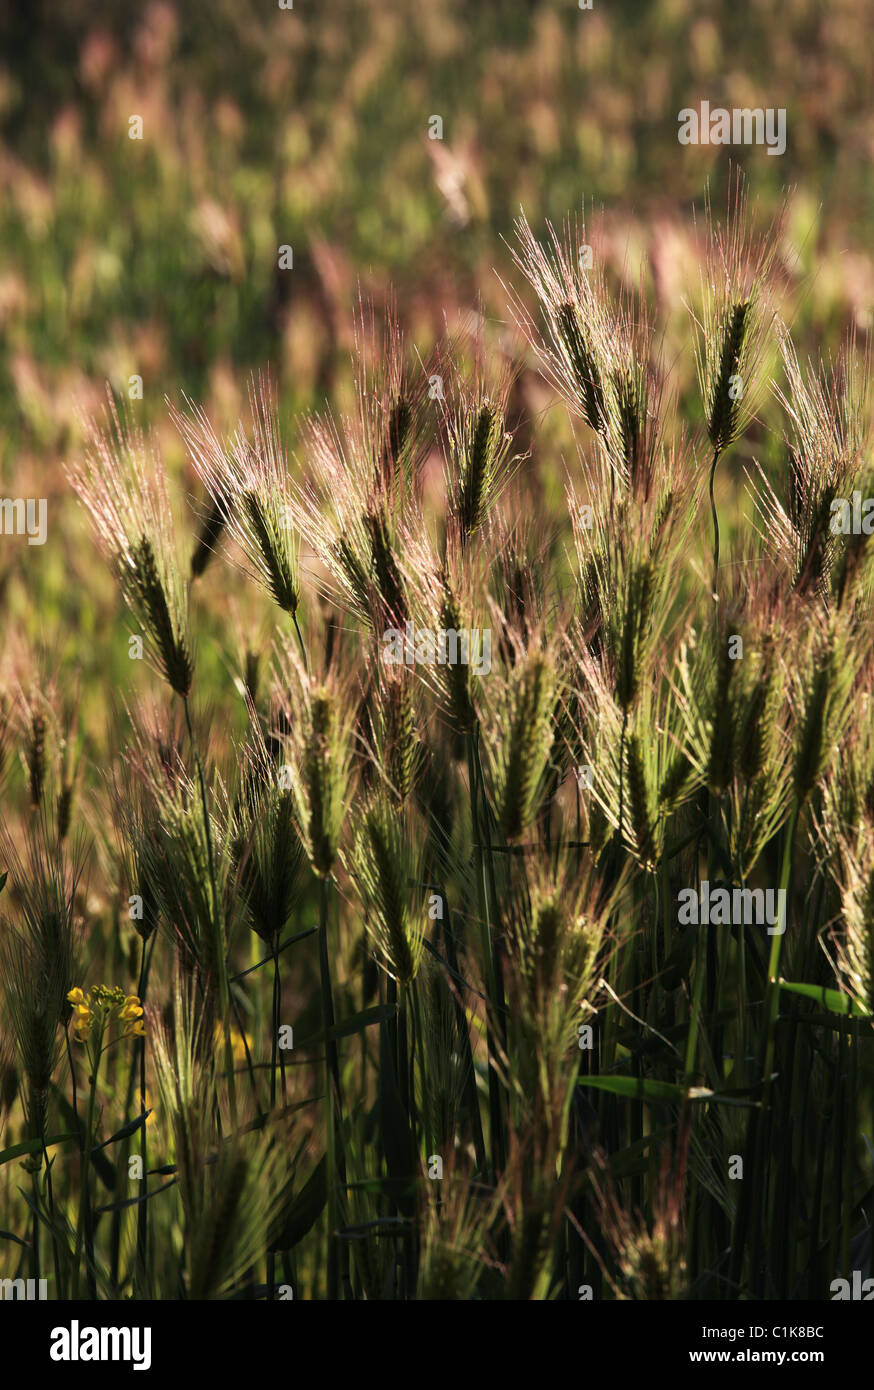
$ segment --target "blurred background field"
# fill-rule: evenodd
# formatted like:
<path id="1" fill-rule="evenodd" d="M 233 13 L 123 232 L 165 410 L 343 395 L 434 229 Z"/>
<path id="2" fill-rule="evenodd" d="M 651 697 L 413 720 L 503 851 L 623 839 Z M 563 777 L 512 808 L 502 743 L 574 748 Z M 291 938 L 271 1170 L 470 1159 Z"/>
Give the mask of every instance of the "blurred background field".
<path id="1" fill-rule="evenodd" d="M 187 393 L 229 427 L 243 408 L 249 370 L 270 366 L 291 438 L 302 411 L 348 399 L 353 314 L 359 294 L 381 303 L 393 288 L 401 321 L 424 356 L 446 325 L 452 333 L 479 298 L 495 348 L 516 356 L 503 281 L 516 283 L 507 244 L 521 206 L 537 230 L 581 211 L 600 213 L 598 248 L 615 280 L 636 288 L 648 260 L 646 291 L 664 327 L 664 365 L 685 415 L 698 418 L 683 298 L 696 290 L 696 249 L 691 209 L 700 217 L 707 180 L 720 207 L 734 159 L 742 166 L 764 221 L 789 190 L 780 256 L 789 318 L 802 355 L 830 348 L 852 330 L 864 347 L 874 321 L 874 126 L 866 6 L 855 0 L 697 4 L 690 0 L 601 4 L 580 11 L 571 0 L 499 0 L 491 5 L 405 0 L 297 0 L 290 11 L 266 0 L 206 0 L 127 7 L 103 0 L 0 6 L 0 488 L 5 496 L 47 497 L 50 543 L 40 548 L 6 536 L 0 551 L 4 686 L 11 690 L 36 655 L 67 691 L 81 681 L 80 736 L 97 762 L 107 753 L 106 700 L 122 700 L 131 680 L 124 624 L 113 586 L 95 559 L 60 466 L 80 448 L 80 415 L 99 406 L 107 382 L 126 399 L 132 375 L 143 377 L 143 398 L 130 403 L 135 419 L 154 426 L 179 481 L 181 536 L 189 545 L 200 499 L 164 406 Z M 199 589 L 201 697 L 224 701 L 247 640 L 267 610 L 227 566 L 213 565 Z M 530 363 L 525 363 L 513 404 L 532 450 L 520 481 L 538 511 L 560 504 L 564 464 L 575 457 L 565 418 Z M 787 153 L 677 144 L 677 112 L 704 99 L 727 106 L 786 107 Z M 733 454 L 722 473 L 723 503 L 740 496 L 743 464 L 753 454 L 772 465 L 766 419 Z M 279 269 L 279 247 L 293 248 L 293 270 Z M 429 119 L 443 121 L 443 140 L 428 139 Z M 142 140 L 129 139 L 130 117 L 142 117 Z"/>

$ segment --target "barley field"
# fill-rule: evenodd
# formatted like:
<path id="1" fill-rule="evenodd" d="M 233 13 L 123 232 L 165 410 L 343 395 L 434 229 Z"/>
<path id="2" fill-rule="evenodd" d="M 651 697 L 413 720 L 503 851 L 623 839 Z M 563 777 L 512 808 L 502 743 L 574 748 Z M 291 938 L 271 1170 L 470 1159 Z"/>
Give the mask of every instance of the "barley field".
<path id="1" fill-rule="evenodd" d="M 75 0 L 61 13 L 0 16 L 0 1286 L 5 1299 L 34 1281 L 49 1301 L 369 1301 L 827 1302 L 873 1298 L 874 1116 L 874 381 L 874 174 L 864 6 L 651 4 L 453 3 L 154 3 L 136 12 Z M 710 109 L 727 110 L 783 111 L 785 141 L 701 138 Z"/>

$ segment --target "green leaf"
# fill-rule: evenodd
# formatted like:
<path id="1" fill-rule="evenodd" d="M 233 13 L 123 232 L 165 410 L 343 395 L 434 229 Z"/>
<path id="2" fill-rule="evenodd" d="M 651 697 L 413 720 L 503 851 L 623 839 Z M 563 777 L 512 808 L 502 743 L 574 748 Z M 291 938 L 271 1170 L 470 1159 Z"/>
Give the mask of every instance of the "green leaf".
<path id="1" fill-rule="evenodd" d="M 324 1154 L 312 1174 L 298 1194 L 292 1200 L 286 1214 L 284 1224 L 271 1245 L 271 1249 L 280 1251 L 291 1250 L 308 1233 L 319 1217 L 327 1201 L 326 1158 Z"/>
<path id="2" fill-rule="evenodd" d="M 12 1146 L 0 1152 L 0 1166 L 18 1157 L 38 1152 L 42 1149 L 42 1140 L 36 1138 Z M 52 1136 L 46 1139 L 46 1148 L 68 1141 L 76 1141 L 76 1134 L 65 1134 Z"/>
<path id="3" fill-rule="evenodd" d="M 358 1033 L 369 1027 L 387 1020 L 398 1012 L 398 1004 L 383 1004 L 372 1006 L 335 1024 L 327 1033 L 327 1039 L 336 1040 Z M 326 1033 L 322 1031 L 309 1037 L 298 1045 L 301 1047 L 310 1047 L 326 1042 Z"/>
<path id="4" fill-rule="evenodd" d="M 680 1084 L 640 1079 L 626 1076 L 596 1076 L 579 1079 L 577 1085 L 596 1088 L 627 1099 L 641 1100 L 649 1104 L 679 1104 L 685 1101 L 719 1103 L 737 1106 L 743 1106 L 755 1104 L 730 1093 L 717 1093 L 705 1087 L 687 1088 Z"/>
<path id="5" fill-rule="evenodd" d="M 117 1212 L 150 1200 L 160 1193 L 178 1184 L 178 1178 L 173 1177 L 170 1181 L 139 1196 L 122 1200 L 98 1207 L 94 1210 L 94 1215 Z"/>
<path id="6" fill-rule="evenodd" d="M 277 949 L 277 956 L 294 944 L 316 933 L 318 928 L 314 926 L 298 933 L 280 944 Z M 229 983 L 236 983 L 266 964 L 273 962 L 274 956 L 270 954 L 238 974 L 230 978 Z"/>
<path id="7" fill-rule="evenodd" d="M 742 1097 L 751 1094 L 753 1088 L 745 1088 L 745 1090 L 716 1092 L 704 1087 L 692 1087 L 688 1092 L 688 1100 L 693 1101 L 699 1101 L 722 1104 L 731 1106 L 756 1108 L 761 1102 L 744 1099 Z"/>
<path id="8" fill-rule="evenodd" d="M 0 1230 L 0 1239 L 10 1240 L 21 1246 L 25 1249 L 32 1249 L 31 1242 L 25 1240 L 12 1232 Z"/>
<path id="9" fill-rule="evenodd" d="M 128 1137 L 142 1127 L 149 1115 L 153 1113 L 151 1108 L 139 1116 L 128 1122 L 111 1136 L 97 1145 L 93 1146 L 91 1151 L 92 1159 L 99 1150 Z"/>
<path id="10" fill-rule="evenodd" d="M 832 1012 L 855 1017 L 867 1018 L 871 1017 L 859 1003 L 837 990 L 798 982 L 791 982 L 781 979 L 779 983 L 781 990 L 813 1000 Z"/>
<path id="11" fill-rule="evenodd" d="M 578 1085 L 598 1089 L 624 1098 L 643 1100 L 649 1103 L 661 1103 L 678 1104 L 686 1098 L 686 1088 L 682 1085 L 625 1076 L 594 1076 L 579 1079 Z"/>

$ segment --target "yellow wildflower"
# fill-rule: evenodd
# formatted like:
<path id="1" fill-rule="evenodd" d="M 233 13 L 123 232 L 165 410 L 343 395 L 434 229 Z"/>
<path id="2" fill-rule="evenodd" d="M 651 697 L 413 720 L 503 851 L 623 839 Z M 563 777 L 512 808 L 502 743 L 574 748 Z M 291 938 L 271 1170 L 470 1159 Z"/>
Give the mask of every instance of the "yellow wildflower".
<path id="1" fill-rule="evenodd" d="M 129 1037 L 140 1037 L 145 1036 L 145 1026 L 143 1016 L 143 1008 L 139 997 L 135 995 L 127 995 L 118 1014 L 119 1019 L 127 1025 L 124 1036 Z"/>
<path id="2" fill-rule="evenodd" d="M 78 1041 L 85 1042 L 90 1035 L 95 1019 L 91 1003 L 91 998 L 78 986 L 69 991 L 66 997 L 72 1006 L 73 1012 L 73 1030 Z"/>
<path id="3" fill-rule="evenodd" d="M 98 985 L 86 994 L 79 986 L 70 990 L 66 996 L 73 1008 L 73 1027 L 76 1038 L 84 1042 L 89 1038 L 99 1013 L 104 1024 L 115 1017 L 125 1025 L 123 1037 L 140 1037 L 145 1035 L 142 1003 L 137 995 L 126 995 L 121 987 Z"/>

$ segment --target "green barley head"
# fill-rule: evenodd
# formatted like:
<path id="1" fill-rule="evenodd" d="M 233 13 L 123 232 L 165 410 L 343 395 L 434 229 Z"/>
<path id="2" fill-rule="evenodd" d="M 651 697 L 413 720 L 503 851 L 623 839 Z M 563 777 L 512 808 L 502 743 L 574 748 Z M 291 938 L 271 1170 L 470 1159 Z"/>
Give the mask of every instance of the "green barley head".
<path id="1" fill-rule="evenodd" d="M 332 670 L 323 677 L 306 671 L 295 648 L 285 650 L 283 663 L 289 674 L 288 681 L 278 679 L 274 687 L 274 704 L 278 722 L 276 731 L 286 760 L 281 770 L 286 776 L 291 790 L 299 834 L 314 873 L 326 880 L 334 871 L 353 780 L 356 710 L 349 689 Z"/>
<path id="2" fill-rule="evenodd" d="M 165 473 L 156 452 L 139 430 L 121 421 L 111 398 L 106 428 L 91 423 L 86 463 L 70 472 L 72 485 L 89 513 L 101 548 L 111 565 L 126 602 L 140 627 L 149 656 L 173 691 L 187 699 L 194 673 L 188 618 L 188 581 L 183 577 L 174 542 L 172 520 Z"/>
<path id="3" fill-rule="evenodd" d="M 537 649 L 529 649 L 514 667 L 506 683 L 492 699 L 489 709 L 489 723 L 494 735 L 487 742 L 490 780 L 497 821 L 503 837 L 512 842 L 523 838 L 537 811 L 554 739 L 553 717 L 557 696 L 557 672 L 553 658 Z"/>
<path id="4" fill-rule="evenodd" d="M 422 836 L 411 816 L 400 816 L 388 796 L 378 789 L 365 803 L 357 818 L 351 860 L 355 886 L 365 908 L 367 929 L 373 939 L 379 959 L 387 972 L 402 985 L 410 985 L 417 975 L 422 955 L 427 922 L 426 897 L 422 880 Z"/>

